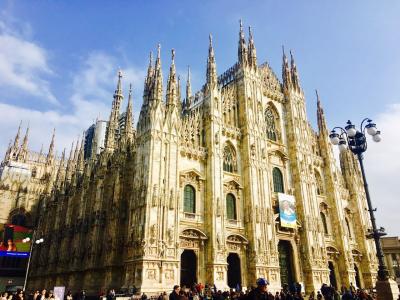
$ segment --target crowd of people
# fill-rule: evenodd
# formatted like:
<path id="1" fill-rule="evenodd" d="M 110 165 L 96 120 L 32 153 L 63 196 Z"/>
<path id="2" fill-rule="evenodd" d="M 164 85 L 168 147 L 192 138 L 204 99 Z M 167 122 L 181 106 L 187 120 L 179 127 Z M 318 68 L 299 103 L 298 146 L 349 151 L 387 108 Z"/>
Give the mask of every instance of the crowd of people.
<path id="1" fill-rule="evenodd" d="M 74 295 L 69 291 L 65 294 L 64 299 L 59 299 L 59 298 L 52 290 L 48 290 L 44 289 L 40 291 L 36 289 L 33 293 L 29 294 L 25 293 L 22 289 L 19 289 L 15 292 L 3 292 L 1 295 L 0 300 L 85 300 L 86 297 L 84 289 L 78 293 Z"/>
<path id="2" fill-rule="evenodd" d="M 162 293 L 157 297 L 150 297 L 155 300 L 323 300 L 372 300 L 376 299 L 375 295 L 369 293 L 365 290 L 357 289 L 356 290 L 352 284 L 347 290 L 344 286 L 340 292 L 331 286 L 324 284 L 317 293 L 313 292 L 310 295 L 306 296 L 302 289 L 301 285 L 297 283 L 290 286 L 284 286 L 281 291 L 273 293 L 268 290 L 269 281 L 263 278 L 259 278 L 257 281 L 257 288 L 250 288 L 245 291 L 240 291 L 240 289 L 232 289 L 229 291 L 224 291 L 218 290 L 214 287 L 202 286 L 201 284 L 197 284 L 189 289 L 181 287 L 177 285 L 173 287 L 173 291 L 168 296 L 166 292 Z M 141 300 L 148 300 L 147 294 L 142 294 Z M 114 299 L 106 299 L 110 300 Z"/>
<path id="3" fill-rule="evenodd" d="M 377 299 L 375 294 L 361 289 L 357 289 L 351 284 L 349 288 L 342 287 L 340 291 L 331 286 L 323 284 L 317 293 L 313 292 L 306 296 L 302 289 L 301 285 L 297 283 L 290 286 L 285 286 L 278 292 L 273 293 L 268 289 L 269 281 L 263 278 L 259 278 L 256 283 L 256 287 L 244 290 L 238 286 L 238 288 L 227 291 L 218 290 L 215 286 L 196 284 L 190 288 L 182 287 L 175 285 L 170 293 L 164 292 L 156 296 L 147 296 L 144 292 L 140 295 L 135 294 L 131 296 L 131 300 L 373 300 Z M 37 290 L 32 294 L 26 295 L 23 290 L 18 290 L 14 293 L 5 292 L 1 295 L 0 300 L 88 300 L 85 291 L 83 290 L 73 295 L 70 290 L 65 294 L 64 299 L 60 299 L 50 290 L 43 289 L 42 291 Z M 117 295 L 114 289 L 110 289 L 105 296 L 102 292 L 98 300 L 116 300 Z"/>

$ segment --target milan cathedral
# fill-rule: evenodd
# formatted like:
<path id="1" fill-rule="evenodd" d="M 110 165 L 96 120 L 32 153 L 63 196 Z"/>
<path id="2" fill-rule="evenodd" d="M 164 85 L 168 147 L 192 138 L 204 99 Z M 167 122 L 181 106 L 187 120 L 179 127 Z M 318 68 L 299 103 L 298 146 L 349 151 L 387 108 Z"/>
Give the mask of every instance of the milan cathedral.
<path id="1" fill-rule="evenodd" d="M 327 124 L 321 102 L 317 94 L 318 131 L 312 128 L 307 118 L 305 98 L 292 52 L 289 59 L 283 51 L 281 81 L 266 62 L 259 65 L 251 28 L 247 40 L 240 25 L 237 62 L 219 77 L 211 35 L 209 41 L 205 83 L 199 91 L 192 93 L 189 69 L 187 75 L 185 95 L 181 96 L 181 84 L 176 72 L 174 50 L 165 89 L 159 47 L 155 61 L 151 57 L 144 83 L 143 102 L 138 121 L 134 127 L 132 92 L 130 88 L 125 112 L 121 113 L 124 96 L 120 71 L 104 136 L 94 123 L 93 132 L 71 147 L 69 154 L 55 155 L 55 132 L 47 153 L 28 150 L 29 128 L 22 140 L 20 128 L 1 165 L 0 202 L 5 209 L 0 212 L 0 218 L 3 224 L 22 217 L 45 242 L 33 248 L 28 287 L 64 286 L 72 290 L 84 289 L 93 294 L 108 288 L 137 288 L 140 292 L 153 293 L 170 289 L 174 284 L 191 285 L 196 282 L 214 284 L 220 289 L 252 285 L 258 277 L 269 278 L 271 290 L 279 290 L 282 285 L 300 282 L 307 292 L 319 289 L 323 283 L 369 288 L 375 285 L 377 265 L 376 252 L 373 243 L 365 238 L 370 224 L 360 171 L 354 156 L 348 151 L 340 152 L 340 168 L 336 163 L 329 140 Z"/>

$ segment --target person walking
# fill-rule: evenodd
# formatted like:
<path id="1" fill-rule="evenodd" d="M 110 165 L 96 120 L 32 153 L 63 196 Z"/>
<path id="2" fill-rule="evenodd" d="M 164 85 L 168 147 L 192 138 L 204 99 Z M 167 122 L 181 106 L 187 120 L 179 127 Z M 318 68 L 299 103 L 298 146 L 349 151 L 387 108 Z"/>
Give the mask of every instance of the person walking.
<path id="1" fill-rule="evenodd" d="M 180 287 L 179 285 L 175 285 L 173 288 L 173 290 L 169 296 L 169 300 L 179 300 Z"/>
<path id="2" fill-rule="evenodd" d="M 267 287 L 269 284 L 268 280 L 264 279 L 265 278 L 260 278 L 256 280 L 257 288 L 252 290 L 248 295 L 247 299 L 250 300 L 268 300 L 268 292 Z"/>

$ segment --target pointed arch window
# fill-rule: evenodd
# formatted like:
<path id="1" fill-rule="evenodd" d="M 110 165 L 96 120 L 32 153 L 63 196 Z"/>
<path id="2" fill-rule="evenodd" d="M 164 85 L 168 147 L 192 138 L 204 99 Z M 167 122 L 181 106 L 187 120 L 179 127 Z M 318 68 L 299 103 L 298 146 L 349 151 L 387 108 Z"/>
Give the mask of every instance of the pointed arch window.
<path id="1" fill-rule="evenodd" d="M 189 213 L 195 213 L 196 211 L 195 191 L 194 187 L 190 185 L 186 185 L 184 189 L 184 212 Z"/>
<path id="2" fill-rule="evenodd" d="M 226 199 L 226 207 L 227 219 L 230 220 L 237 220 L 236 203 L 236 199 L 234 195 L 232 194 L 227 194 Z"/>
<path id="3" fill-rule="evenodd" d="M 237 172 L 237 164 L 236 153 L 234 149 L 231 145 L 227 145 L 224 147 L 223 158 L 223 169 L 224 171 L 232 173 Z"/>
<path id="4" fill-rule="evenodd" d="M 320 215 L 323 226 L 324 232 L 325 234 L 329 234 L 328 229 L 326 217 L 324 213 L 322 212 L 320 212 Z"/>
<path id="5" fill-rule="evenodd" d="M 320 173 L 317 171 L 315 171 L 315 175 L 317 191 L 317 195 L 323 195 L 324 193 L 324 186 Z"/>
<path id="6" fill-rule="evenodd" d="M 278 140 L 277 122 L 277 118 L 274 112 L 271 108 L 272 107 L 268 107 L 265 112 L 265 116 L 266 128 L 267 137 L 269 140 L 276 141 Z"/>
<path id="7" fill-rule="evenodd" d="M 272 172 L 273 178 L 274 192 L 280 193 L 284 193 L 283 175 L 280 169 L 276 167 L 274 167 Z"/>

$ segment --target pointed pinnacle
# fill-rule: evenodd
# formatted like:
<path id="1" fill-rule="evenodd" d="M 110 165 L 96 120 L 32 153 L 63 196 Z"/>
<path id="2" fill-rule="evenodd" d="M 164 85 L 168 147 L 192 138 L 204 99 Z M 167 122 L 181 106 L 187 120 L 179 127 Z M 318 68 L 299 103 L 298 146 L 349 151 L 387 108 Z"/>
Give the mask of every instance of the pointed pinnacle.
<path id="1" fill-rule="evenodd" d="M 157 59 L 160 59 L 161 53 L 161 47 L 160 42 L 157 47 Z"/>
<path id="2" fill-rule="evenodd" d="M 190 67 L 188 64 L 187 78 L 187 82 L 190 83 L 191 78 Z"/>
<path id="3" fill-rule="evenodd" d="M 253 36 L 251 26 L 247 27 L 249 28 L 249 40 L 252 41 L 253 40 Z"/>

